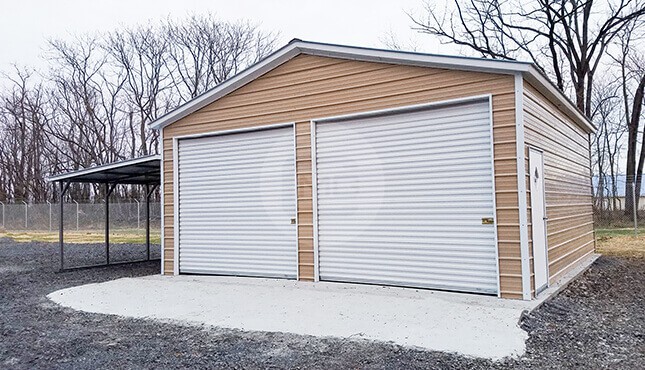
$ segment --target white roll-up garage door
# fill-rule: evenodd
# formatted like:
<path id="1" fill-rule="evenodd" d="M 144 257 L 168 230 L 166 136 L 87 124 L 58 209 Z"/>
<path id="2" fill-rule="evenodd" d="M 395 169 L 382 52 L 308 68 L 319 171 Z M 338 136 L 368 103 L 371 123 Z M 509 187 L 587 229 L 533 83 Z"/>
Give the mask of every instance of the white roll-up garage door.
<path id="1" fill-rule="evenodd" d="M 294 131 L 292 127 L 281 128 L 190 139 L 179 139 L 178 144 L 179 223 L 179 270 L 183 273 L 191 273 L 295 278 L 297 271 L 297 246 L 296 225 L 291 223 L 296 214 Z"/>
<path id="2" fill-rule="evenodd" d="M 485 100 L 402 113 L 330 122 L 315 123 L 318 255 L 320 280 L 375 283 L 474 292 L 497 293 L 498 287 L 495 225 L 487 223 L 494 215 L 491 127 L 489 100 Z"/>

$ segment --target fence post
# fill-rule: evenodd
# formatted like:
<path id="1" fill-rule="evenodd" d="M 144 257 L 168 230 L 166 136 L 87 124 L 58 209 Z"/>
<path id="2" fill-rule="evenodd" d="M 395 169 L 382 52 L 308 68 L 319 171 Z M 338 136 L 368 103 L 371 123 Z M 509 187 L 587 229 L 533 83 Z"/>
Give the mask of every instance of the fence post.
<path id="1" fill-rule="evenodd" d="M 25 230 L 29 229 L 28 228 L 28 204 L 24 201 L 21 202 L 25 205 Z"/>
<path id="2" fill-rule="evenodd" d="M 74 200 L 74 202 L 76 205 L 76 229 L 78 232 L 79 228 L 79 204 L 78 202 Z"/>
<path id="3" fill-rule="evenodd" d="M 638 234 L 637 214 L 636 203 L 637 205 L 636 198 L 635 183 L 631 181 L 632 201 L 633 216 L 634 230 L 634 235 L 637 236 Z"/>
<path id="4" fill-rule="evenodd" d="M 135 199 L 135 201 L 137 204 L 137 229 L 140 229 L 140 203 L 139 201 Z"/>
<path id="5" fill-rule="evenodd" d="M 47 200 L 48 201 L 46 201 L 49 207 L 49 230 L 51 233 L 52 229 L 52 206 L 51 202 Z"/>
<path id="6" fill-rule="evenodd" d="M 1 205 L 2 203 L 2 227 L 4 230 L 5 226 L 5 204 L 4 202 L 0 202 Z"/>

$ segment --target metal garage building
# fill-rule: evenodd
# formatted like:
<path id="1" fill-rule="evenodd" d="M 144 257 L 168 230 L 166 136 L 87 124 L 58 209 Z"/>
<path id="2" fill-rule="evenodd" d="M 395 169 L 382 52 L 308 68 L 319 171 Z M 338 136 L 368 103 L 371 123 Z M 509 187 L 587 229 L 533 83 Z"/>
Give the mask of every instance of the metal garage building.
<path id="1" fill-rule="evenodd" d="M 530 299 L 590 255 L 594 249 L 590 171 L 589 136 L 595 128 L 531 63 L 502 61 L 367 49 L 294 40 L 257 64 L 152 123 L 162 134 L 163 235 L 162 274 L 196 273 L 369 283 L 493 294 L 501 297 Z"/>

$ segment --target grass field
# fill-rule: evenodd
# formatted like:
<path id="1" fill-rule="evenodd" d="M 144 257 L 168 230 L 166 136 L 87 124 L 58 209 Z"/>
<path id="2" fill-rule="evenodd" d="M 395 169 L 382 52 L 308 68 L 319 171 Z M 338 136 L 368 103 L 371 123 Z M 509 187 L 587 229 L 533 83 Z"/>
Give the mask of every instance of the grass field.
<path id="1" fill-rule="evenodd" d="M 638 231 L 637 237 L 634 233 L 633 229 L 619 228 L 612 229 L 597 229 L 596 232 L 597 243 L 596 244 L 597 252 L 610 255 L 640 257 L 645 259 L 645 228 Z M 30 231 L 4 231 L 0 230 L 0 237 L 8 237 L 20 242 L 30 242 L 34 241 L 49 242 L 58 242 L 58 232 Z M 145 231 L 142 229 L 119 229 L 110 233 L 110 243 L 126 243 L 141 244 L 145 243 Z M 95 230 L 66 231 L 64 236 L 65 242 L 72 243 L 99 243 L 104 241 L 104 232 Z M 160 237 L 159 230 L 151 230 L 151 243 L 156 244 L 160 244 Z"/>
<path id="2" fill-rule="evenodd" d="M 621 229 L 596 229 L 596 236 L 597 240 L 596 247 L 598 253 L 609 255 L 645 258 L 645 229 L 639 229 L 636 236 L 633 229 L 619 228 Z"/>
<path id="3" fill-rule="evenodd" d="M 58 242 L 59 238 L 58 232 L 34 231 L 0 231 L 0 237 L 8 237 L 18 242 Z M 79 231 L 65 231 L 64 236 L 65 243 L 99 243 L 104 241 L 104 232 L 97 230 L 81 230 Z M 141 244 L 145 243 L 145 229 L 121 229 L 110 232 L 110 243 L 124 243 Z M 151 230 L 151 244 L 160 244 L 160 235 L 158 230 Z"/>

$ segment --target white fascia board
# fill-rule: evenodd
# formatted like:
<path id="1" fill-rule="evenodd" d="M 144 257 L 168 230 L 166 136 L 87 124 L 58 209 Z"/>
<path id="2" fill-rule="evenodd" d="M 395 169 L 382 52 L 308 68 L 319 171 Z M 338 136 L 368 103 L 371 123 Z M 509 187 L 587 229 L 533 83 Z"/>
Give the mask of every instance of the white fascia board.
<path id="1" fill-rule="evenodd" d="M 133 159 L 116 162 L 104 165 L 100 165 L 93 167 L 65 173 L 49 177 L 46 180 L 50 182 L 54 182 L 63 180 L 81 175 L 85 175 L 103 171 L 122 167 L 146 162 L 152 160 L 157 160 L 161 159 L 161 155 L 151 155 L 149 156 L 141 157 Z"/>
<path id="2" fill-rule="evenodd" d="M 346 46 L 305 42 L 296 42 L 296 44 L 304 54 L 353 60 L 394 64 L 462 70 L 504 74 L 514 74 L 518 72 L 527 72 L 532 64 L 525 62 L 500 60 L 444 55 L 397 51 Z"/>

